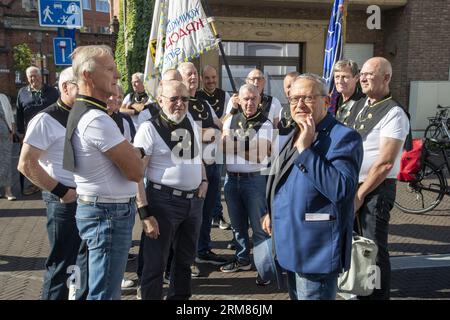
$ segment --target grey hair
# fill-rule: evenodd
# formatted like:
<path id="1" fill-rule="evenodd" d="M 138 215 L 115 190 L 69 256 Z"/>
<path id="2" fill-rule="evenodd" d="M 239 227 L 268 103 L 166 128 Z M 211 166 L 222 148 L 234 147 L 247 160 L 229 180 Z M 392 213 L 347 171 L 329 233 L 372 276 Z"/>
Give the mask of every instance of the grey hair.
<path id="1" fill-rule="evenodd" d="M 344 59 L 336 62 L 333 68 L 333 72 L 341 71 L 346 68 L 350 68 L 352 75 L 355 76 L 359 73 L 359 68 L 356 62 L 352 60 L 348 59 Z"/>
<path id="2" fill-rule="evenodd" d="M 97 64 L 96 58 L 104 56 L 109 55 L 113 57 L 113 53 L 110 47 L 106 45 L 89 45 L 87 46 L 81 46 L 76 48 L 71 55 L 72 59 L 72 64 L 75 80 L 76 78 L 78 82 L 84 80 L 82 76 L 84 71 L 93 72 Z"/>
<path id="3" fill-rule="evenodd" d="M 245 84 L 241 86 L 239 90 L 239 95 L 240 97 L 243 93 L 245 89 L 246 90 L 253 93 L 257 95 L 259 95 L 259 91 L 257 87 L 255 85 L 251 84 Z"/>
<path id="4" fill-rule="evenodd" d="M 178 67 L 177 69 L 181 74 L 182 70 L 183 70 L 189 66 L 192 66 L 196 71 L 197 69 L 193 63 L 191 62 L 182 62 Z"/>
<path id="5" fill-rule="evenodd" d="M 182 81 L 176 80 L 161 80 L 159 84 L 157 89 L 157 93 L 158 97 L 162 96 L 164 87 L 165 86 L 169 85 L 180 86 L 186 90 L 188 93 L 188 90 Z"/>
<path id="6" fill-rule="evenodd" d="M 35 70 L 40 77 L 41 75 L 41 70 L 35 66 L 31 66 L 27 68 L 26 71 L 26 72 L 27 77 L 31 72 L 31 71 Z"/>
<path id="7" fill-rule="evenodd" d="M 210 65 L 205 65 L 202 70 L 201 73 L 202 77 L 204 73 L 204 72 L 209 69 L 212 69 L 216 71 L 216 73 L 218 73 L 216 68 Z"/>
<path id="8" fill-rule="evenodd" d="M 292 71 L 288 73 L 285 75 L 285 78 L 290 77 L 295 77 L 295 78 L 299 76 L 301 74 L 297 71 Z"/>
<path id="9" fill-rule="evenodd" d="M 322 95 L 327 96 L 328 94 L 328 86 L 325 81 L 322 77 L 316 74 L 312 73 L 304 73 L 297 77 L 295 81 L 299 80 L 297 79 L 302 79 L 309 80 L 315 82 L 319 90 L 319 93 Z"/>
<path id="10" fill-rule="evenodd" d="M 162 76 L 162 80 L 166 81 L 167 80 L 175 80 L 182 81 L 182 77 L 180 73 L 177 69 L 167 69 Z"/>
<path id="11" fill-rule="evenodd" d="M 69 67 L 67 68 L 66 68 L 61 72 L 59 76 L 58 85 L 60 92 L 63 92 L 63 84 L 69 81 L 74 81 L 73 67 Z"/>
<path id="12" fill-rule="evenodd" d="M 144 74 L 140 72 L 137 72 L 133 74 L 132 77 L 132 78 L 136 76 L 136 78 L 137 76 L 142 83 L 144 80 Z"/>

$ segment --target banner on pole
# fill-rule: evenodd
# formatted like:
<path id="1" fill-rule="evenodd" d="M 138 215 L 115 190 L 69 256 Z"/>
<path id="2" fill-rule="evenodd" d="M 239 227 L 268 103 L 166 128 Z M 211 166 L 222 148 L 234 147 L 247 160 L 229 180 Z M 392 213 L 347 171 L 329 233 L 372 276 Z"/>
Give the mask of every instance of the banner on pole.
<path id="1" fill-rule="evenodd" d="M 168 70 L 177 68 L 180 63 L 192 60 L 198 57 L 203 53 L 217 48 L 219 40 L 214 35 L 202 6 L 200 0 L 160 0 L 155 2 L 155 6 L 151 31 L 148 48 L 145 74 L 148 90 L 154 90 L 154 85 L 151 79 L 157 79 Z M 155 91 L 149 91 L 153 95 Z"/>
<path id="2" fill-rule="evenodd" d="M 324 65 L 323 78 L 326 80 L 332 100 L 329 111 L 335 115 L 337 93 L 335 89 L 333 75 L 333 68 L 335 63 L 342 58 L 343 48 L 343 32 L 344 0 L 335 0 L 334 3 L 328 29 L 324 59 Z"/>

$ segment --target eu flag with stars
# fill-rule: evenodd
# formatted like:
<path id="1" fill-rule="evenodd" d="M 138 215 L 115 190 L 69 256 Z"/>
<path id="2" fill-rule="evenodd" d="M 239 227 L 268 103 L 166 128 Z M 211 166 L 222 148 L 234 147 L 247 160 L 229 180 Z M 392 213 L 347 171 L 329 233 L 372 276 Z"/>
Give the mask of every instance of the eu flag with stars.
<path id="1" fill-rule="evenodd" d="M 330 91 L 331 100 L 329 112 L 334 115 L 336 110 L 337 98 L 338 94 L 334 86 L 333 71 L 333 67 L 336 62 L 341 59 L 343 48 L 343 34 L 342 30 L 343 25 L 344 5 L 345 0 L 335 0 L 334 3 L 328 29 L 324 59 L 324 66 L 323 77 L 326 81 Z"/>

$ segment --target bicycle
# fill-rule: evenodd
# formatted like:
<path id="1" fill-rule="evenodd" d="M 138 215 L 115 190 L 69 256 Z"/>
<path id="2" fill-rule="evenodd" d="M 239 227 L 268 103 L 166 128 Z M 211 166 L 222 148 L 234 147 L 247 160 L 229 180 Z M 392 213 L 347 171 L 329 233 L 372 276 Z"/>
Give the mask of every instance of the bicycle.
<path id="1" fill-rule="evenodd" d="M 450 106 L 444 107 L 438 104 L 437 109 L 436 117 L 428 118 L 429 124 L 425 130 L 424 135 L 424 139 L 450 139 L 450 131 L 449 127 L 450 123 L 450 119 L 448 118 L 448 114 Z"/>
<path id="2" fill-rule="evenodd" d="M 450 171 L 450 161 L 447 153 L 450 145 L 450 139 L 439 139 L 429 138 L 424 141 L 423 153 L 422 157 L 421 166 L 413 181 L 397 181 L 397 196 L 394 204 L 397 208 L 406 213 L 411 213 L 422 214 L 433 210 L 442 200 L 445 195 L 450 196 L 450 190 L 444 170 Z M 432 160 L 439 156 L 443 157 L 443 163 L 437 164 Z"/>

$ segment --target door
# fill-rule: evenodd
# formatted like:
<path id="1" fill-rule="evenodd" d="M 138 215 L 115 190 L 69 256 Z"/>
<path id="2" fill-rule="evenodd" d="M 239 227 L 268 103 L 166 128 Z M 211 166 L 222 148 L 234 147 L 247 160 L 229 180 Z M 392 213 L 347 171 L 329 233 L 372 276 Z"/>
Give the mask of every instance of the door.
<path id="1" fill-rule="evenodd" d="M 241 42 L 223 42 L 225 54 L 230 67 L 231 73 L 235 82 L 237 91 L 245 81 L 246 76 L 252 69 L 257 68 L 264 72 L 266 81 L 264 93 L 271 95 L 279 99 L 282 104 L 287 104 L 287 100 L 284 94 L 283 87 L 283 80 L 286 74 L 292 71 L 297 71 L 301 72 L 301 44 L 295 43 L 263 43 Z M 221 56 L 220 61 L 221 66 L 220 71 L 221 85 L 222 89 L 231 92 L 232 90 L 229 78 Z"/>

